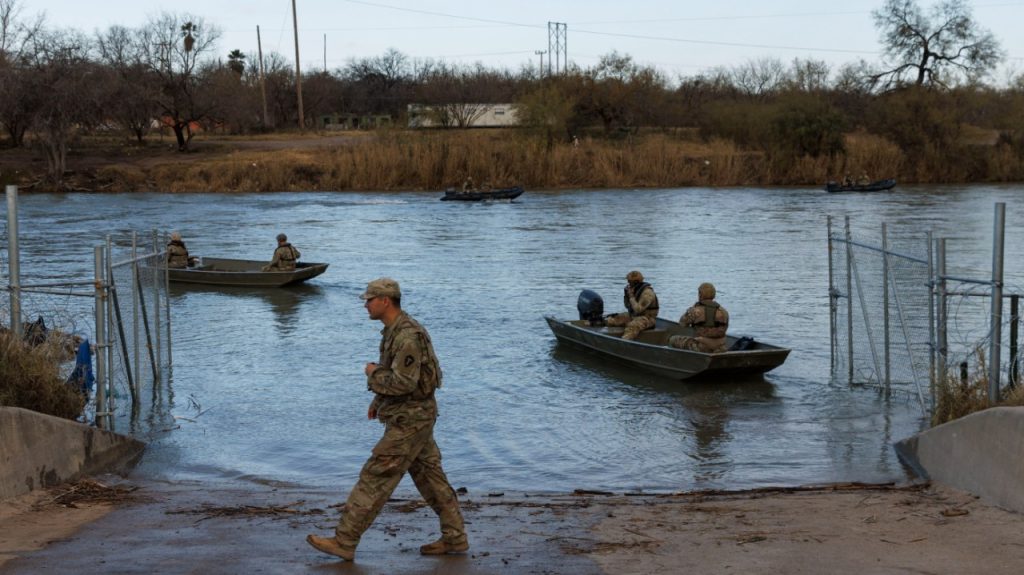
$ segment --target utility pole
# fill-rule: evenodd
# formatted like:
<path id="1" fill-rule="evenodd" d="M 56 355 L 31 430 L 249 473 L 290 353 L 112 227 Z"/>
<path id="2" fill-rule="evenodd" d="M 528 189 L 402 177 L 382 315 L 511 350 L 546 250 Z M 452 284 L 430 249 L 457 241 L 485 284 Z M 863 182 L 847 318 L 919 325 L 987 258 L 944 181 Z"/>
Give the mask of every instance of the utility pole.
<path id="1" fill-rule="evenodd" d="M 262 115 L 264 129 L 265 128 L 269 127 L 265 84 L 265 77 L 264 62 L 262 52 L 260 29 L 257 24 L 258 55 L 259 63 L 259 76 L 263 117 Z"/>
<path id="2" fill-rule="evenodd" d="M 548 52 L 543 50 L 538 50 L 533 53 L 539 55 L 540 60 L 539 67 L 539 71 L 538 78 L 544 78 L 544 61 L 543 56 Z"/>
<path id="3" fill-rule="evenodd" d="M 295 44 L 295 53 L 296 85 L 298 109 L 298 123 L 300 132 L 304 131 L 304 115 L 302 94 L 301 87 L 302 81 L 300 67 L 300 63 L 297 21 L 296 1 L 292 0 L 294 40 Z"/>
<path id="4" fill-rule="evenodd" d="M 552 61 L 554 59 L 555 73 L 565 73 L 567 70 L 567 23 L 549 22 L 548 23 L 549 42 L 548 51 L 549 55 L 548 64 L 548 72 L 551 73 Z"/>

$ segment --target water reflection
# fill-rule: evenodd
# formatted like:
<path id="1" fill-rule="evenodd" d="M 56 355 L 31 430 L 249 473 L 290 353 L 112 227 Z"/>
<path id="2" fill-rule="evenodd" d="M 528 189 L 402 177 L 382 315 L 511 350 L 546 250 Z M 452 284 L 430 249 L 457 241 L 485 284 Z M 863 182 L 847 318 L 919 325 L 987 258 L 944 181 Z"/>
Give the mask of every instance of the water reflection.
<path id="1" fill-rule="evenodd" d="M 644 403 L 656 410 L 670 410 L 674 420 L 684 420 L 687 424 L 677 431 L 693 438 L 692 447 L 685 452 L 694 460 L 693 481 L 699 485 L 720 485 L 723 477 L 735 463 L 732 459 L 730 445 L 734 438 L 729 429 L 732 411 L 738 407 L 745 409 L 752 405 L 775 402 L 775 386 L 761 375 L 726 381 L 691 380 L 681 381 L 652 374 L 594 352 L 562 343 L 556 343 L 551 349 L 551 358 L 575 369 L 585 369 L 600 377 L 593 385 L 622 385 L 645 396 Z"/>
<path id="2" fill-rule="evenodd" d="M 318 285 L 305 283 L 277 288 L 263 288 L 228 286 L 212 286 L 200 284 L 192 284 L 172 283 L 170 293 L 173 302 L 179 301 L 186 302 L 193 297 L 224 300 L 220 308 L 224 311 L 237 309 L 239 305 L 246 307 L 255 304 L 271 311 L 274 319 L 274 325 L 279 336 L 288 336 L 300 328 L 300 310 L 306 304 L 323 298 L 323 288 Z M 236 300 L 251 300 L 240 305 Z"/>

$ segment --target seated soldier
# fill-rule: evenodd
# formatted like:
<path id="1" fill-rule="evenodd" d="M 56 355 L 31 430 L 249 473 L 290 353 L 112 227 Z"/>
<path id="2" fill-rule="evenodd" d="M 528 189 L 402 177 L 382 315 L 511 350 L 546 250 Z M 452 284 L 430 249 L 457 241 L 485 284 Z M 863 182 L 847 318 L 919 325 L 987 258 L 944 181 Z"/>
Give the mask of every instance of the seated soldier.
<path id="1" fill-rule="evenodd" d="M 726 351 L 726 334 L 729 318 L 728 312 L 714 300 L 716 293 L 715 287 L 710 283 L 702 283 L 698 289 L 698 295 L 699 301 L 688 309 L 680 319 L 679 324 L 694 328 L 695 337 L 674 335 L 668 339 L 671 347 L 706 353 L 717 353 Z"/>
<path id="2" fill-rule="evenodd" d="M 267 266 L 263 266 L 262 271 L 293 271 L 296 267 L 296 262 L 301 256 L 300 251 L 287 242 L 287 236 L 283 233 L 279 233 L 276 238 L 278 245 L 273 254 L 272 260 Z"/>
<path id="3" fill-rule="evenodd" d="M 644 281 L 644 276 L 638 271 L 634 270 L 628 273 L 626 277 L 628 283 L 624 290 L 624 301 L 627 311 L 607 318 L 606 326 L 625 326 L 622 339 L 634 340 L 642 331 L 650 329 L 655 326 L 659 308 L 658 300 L 652 286 Z"/>
<path id="4" fill-rule="evenodd" d="M 179 232 L 176 231 L 171 233 L 171 238 L 167 246 L 167 266 L 170 268 L 186 268 L 194 263 L 195 258 L 189 256 L 188 251 Z"/>

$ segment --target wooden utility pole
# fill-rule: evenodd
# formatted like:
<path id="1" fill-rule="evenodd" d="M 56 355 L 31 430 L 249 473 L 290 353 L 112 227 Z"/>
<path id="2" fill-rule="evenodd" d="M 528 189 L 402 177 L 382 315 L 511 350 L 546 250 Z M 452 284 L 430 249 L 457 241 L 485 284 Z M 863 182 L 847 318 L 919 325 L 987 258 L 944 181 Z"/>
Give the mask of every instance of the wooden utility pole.
<path id="1" fill-rule="evenodd" d="M 259 63 L 259 79 L 262 104 L 262 116 L 264 129 L 265 128 L 269 127 L 267 104 L 265 86 L 265 77 L 264 62 L 262 53 L 260 29 L 257 24 L 258 55 Z"/>
<path id="2" fill-rule="evenodd" d="M 302 77 L 301 79 L 298 33 L 297 22 L 296 1 L 292 0 L 293 16 L 293 23 L 295 47 L 295 55 L 296 85 L 298 109 L 298 123 L 300 132 L 304 130 L 304 115 L 302 93 L 301 89 Z"/>

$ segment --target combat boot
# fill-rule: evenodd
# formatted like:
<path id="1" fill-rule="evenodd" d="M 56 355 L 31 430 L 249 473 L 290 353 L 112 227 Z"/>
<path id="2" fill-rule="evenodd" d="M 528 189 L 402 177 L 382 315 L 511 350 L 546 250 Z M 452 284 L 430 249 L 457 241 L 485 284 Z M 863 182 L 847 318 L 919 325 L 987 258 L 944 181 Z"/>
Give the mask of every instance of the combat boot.
<path id="1" fill-rule="evenodd" d="M 321 552 L 333 555 L 349 561 L 354 561 L 355 550 L 355 546 L 344 545 L 335 537 L 323 537 L 310 534 L 306 539 L 310 545 Z"/>
<path id="2" fill-rule="evenodd" d="M 467 551 L 469 548 L 468 540 L 463 539 L 461 542 L 447 542 L 443 538 L 419 548 L 422 555 L 441 555 L 449 553 L 461 553 Z"/>

